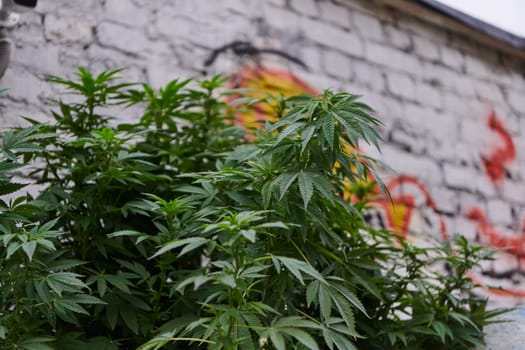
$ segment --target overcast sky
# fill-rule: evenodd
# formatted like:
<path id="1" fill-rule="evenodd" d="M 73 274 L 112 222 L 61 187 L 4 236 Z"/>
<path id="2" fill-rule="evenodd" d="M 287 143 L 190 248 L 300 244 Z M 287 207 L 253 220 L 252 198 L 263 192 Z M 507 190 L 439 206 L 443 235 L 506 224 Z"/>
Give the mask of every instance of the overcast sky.
<path id="1" fill-rule="evenodd" d="M 507 31 L 525 38 L 525 0 L 437 0 L 440 2 L 473 16 Z"/>

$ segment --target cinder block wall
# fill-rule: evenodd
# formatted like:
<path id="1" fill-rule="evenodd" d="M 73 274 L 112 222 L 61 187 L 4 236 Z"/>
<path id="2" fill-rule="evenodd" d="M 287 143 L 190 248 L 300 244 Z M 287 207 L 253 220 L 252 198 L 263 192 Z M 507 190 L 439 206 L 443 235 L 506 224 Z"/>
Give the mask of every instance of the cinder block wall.
<path id="1" fill-rule="evenodd" d="M 364 96 L 363 100 L 373 106 L 385 124 L 382 130 L 385 140 L 381 158 L 397 172 L 386 175 L 399 210 L 393 211 L 379 205 L 376 214 L 380 224 L 393 228 L 414 239 L 451 238 L 457 231 L 498 250 L 497 260 L 486 264 L 481 271 L 473 272 L 473 278 L 482 283 L 505 287 L 506 291 L 482 290 L 499 304 L 513 304 L 525 301 L 525 230 L 522 226 L 525 216 L 525 137 L 525 66 L 523 61 L 479 44 L 474 40 L 388 8 L 378 2 L 359 0 L 58 0 L 40 0 L 36 11 L 23 14 L 20 25 L 9 32 L 15 44 L 11 65 L 0 83 L 0 87 L 9 89 L 0 99 L 0 130 L 22 123 L 20 114 L 48 120 L 50 105 L 45 101 L 59 91 L 41 80 L 47 74 L 70 76 L 79 65 L 97 72 L 107 69 L 129 67 L 123 74 L 128 79 L 148 82 L 157 87 L 176 77 L 200 77 L 220 72 L 232 74 L 246 61 L 229 54 L 220 56 L 213 66 L 204 70 L 203 63 L 211 50 L 234 40 L 247 40 L 257 46 L 279 49 L 303 60 L 308 66 L 308 70 L 282 59 L 267 55 L 260 57 L 264 65 L 292 70 L 296 76 L 319 90 L 326 88 L 351 91 Z"/>

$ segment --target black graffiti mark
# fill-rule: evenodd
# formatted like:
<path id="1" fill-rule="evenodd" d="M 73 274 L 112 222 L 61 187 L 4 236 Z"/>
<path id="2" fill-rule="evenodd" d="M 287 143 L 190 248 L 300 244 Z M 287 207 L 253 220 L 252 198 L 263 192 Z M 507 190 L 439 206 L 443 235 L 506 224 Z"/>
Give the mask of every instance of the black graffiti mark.
<path id="1" fill-rule="evenodd" d="M 307 65 L 301 60 L 283 51 L 275 49 L 263 48 L 258 48 L 251 43 L 246 41 L 234 41 L 232 42 L 212 50 L 209 56 L 204 62 L 204 66 L 208 67 L 213 64 L 219 55 L 229 50 L 230 50 L 237 56 L 242 56 L 246 55 L 251 56 L 257 56 L 261 54 L 271 54 L 279 56 L 284 58 L 292 62 L 301 66 L 306 69 L 308 69 Z"/>

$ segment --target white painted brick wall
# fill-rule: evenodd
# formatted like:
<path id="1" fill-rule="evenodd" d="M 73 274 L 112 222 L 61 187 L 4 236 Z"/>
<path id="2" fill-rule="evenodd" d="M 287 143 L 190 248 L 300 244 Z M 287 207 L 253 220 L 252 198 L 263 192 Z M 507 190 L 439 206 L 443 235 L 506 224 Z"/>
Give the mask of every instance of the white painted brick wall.
<path id="1" fill-rule="evenodd" d="M 412 101 L 415 100 L 416 89 L 415 88 L 415 84 L 412 78 L 405 74 L 401 74 L 396 72 L 388 72 L 386 75 L 387 81 L 387 85 L 389 90 L 394 96 Z"/>
<path id="2" fill-rule="evenodd" d="M 358 32 L 366 39 L 377 41 L 383 41 L 384 35 L 382 27 L 380 22 L 377 18 L 355 11 L 352 14 L 352 23 L 354 28 L 357 28 Z"/>
<path id="3" fill-rule="evenodd" d="M 47 15 L 44 22 L 45 30 L 44 28 L 45 38 L 53 42 L 62 43 L 71 43 L 71 42 L 84 44 L 89 43 L 92 39 L 93 34 L 91 24 L 80 17 L 61 17 L 53 15 Z"/>
<path id="4" fill-rule="evenodd" d="M 50 116 L 44 100 L 58 91 L 41 80 L 44 74 L 71 76 L 79 65 L 98 71 L 126 66 L 130 68 L 122 74 L 132 80 L 145 80 L 157 87 L 177 77 L 202 76 L 203 62 L 212 49 L 235 40 L 247 40 L 260 47 L 277 48 L 300 58 L 310 67 L 304 70 L 277 57 L 266 55 L 260 61 L 270 66 L 289 67 L 301 78 L 316 88 L 350 89 L 352 93 L 363 94 L 363 101 L 369 102 L 385 125 L 380 129 L 386 140 L 381 158 L 399 173 L 417 178 L 429 191 L 440 211 L 446 214 L 451 234 L 456 230 L 476 240 L 476 225 L 464 216 L 472 206 L 479 206 L 490 220 L 502 226 L 520 228 L 525 215 L 525 135 L 525 66 L 522 61 L 443 28 L 437 27 L 370 1 L 361 0 L 189 0 L 152 1 L 144 0 L 41 0 L 35 11 L 23 14 L 19 26 L 8 31 L 15 44 L 11 65 L 0 82 L 0 88 L 9 88 L 0 100 L 0 130 L 21 123 L 20 114 L 45 120 Z M 485 172 L 482 158 L 501 148 L 501 139 L 487 127 L 487 118 L 491 110 L 495 111 L 516 145 L 516 159 L 508 161 L 503 170 L 512 176 L 494 185 Z M 249 58 L 239 59 L 229 53 L 219 57 L 214 65 L 206 70 L 210 73 L 232 73 Z M 497 265 L 502 271 L 513 266 L 515 259 L 503 260 Z M 513 216 L 511 208 L 520 213 Z"/>
<path id="5" fill-rule="evenodd" d="M 510 225 L 514 222 L 513 221 L 511 205 L 507 202 L 500 199 L 496 199 L 488 201 L 488 212 L 490 220 L 495 224 Z"/>
<path id="6" fill-rule="evenodd" d="M 336 51 L 332 51 L 324 50 L 323 53 L 323 65 L 326 73 L 342 80 L 348 80 L 352 75 L 351 65 L 348 57 Z"/>

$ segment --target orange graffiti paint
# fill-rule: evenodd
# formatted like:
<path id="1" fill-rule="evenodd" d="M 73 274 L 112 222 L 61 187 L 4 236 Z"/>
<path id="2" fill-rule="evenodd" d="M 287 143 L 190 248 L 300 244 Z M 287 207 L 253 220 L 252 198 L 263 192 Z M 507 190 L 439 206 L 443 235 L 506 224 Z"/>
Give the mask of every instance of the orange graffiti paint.
<path id="1" fill-rule="evenodd" d="M 248 65 L 243 67 L 229 79 L 231 88 L 245 88 L 249 91 L 243 96 L 254 98 L 263 98 L 269 95 L 288 97 L 301 94 L 309 94 L 316 95 L 319 93 L 312 87 L 288 70 Z M 275 114 L 271 105 L 263 103 L 258 103 L 248 112 L 240 112 L 236 113 L 236 124 L 251 129 L 258 128 L 266 121 L 275 121 Z"/>
<path id="2" fill-rule="evenodd" d="M 492 247 L 516 255 L 525 255 L 525 232 L 523 232 L 519 235 L 509 235 L 498 232 L 486 217 L 484 213 L 478 208 L 471 208 L 466 216 L 477 223 L 482 240 Z"/>
<path id="3" fill-rule="evenodd" d="M 441 239 L 448 240 L 448 235 L 445 221 L 443 215 L 437 211 L 437 207 L 429 192 L 423 184 L 417 179 L 413 177 L 405 175 L 401 175 L 392 179 L 386 185 L 392 195 L 392 202 L 384 200 L 374 202 L 384 208 L 389 228 L 407 239 L 413 211 L 416 205 L 416 200 L 414 195 L 402 193 L 402 185 L 408 185 L 413 186 L 423 197 L 425 201 L 424 205 L 432 210 L 438 217 L 440 228 Z"/>

